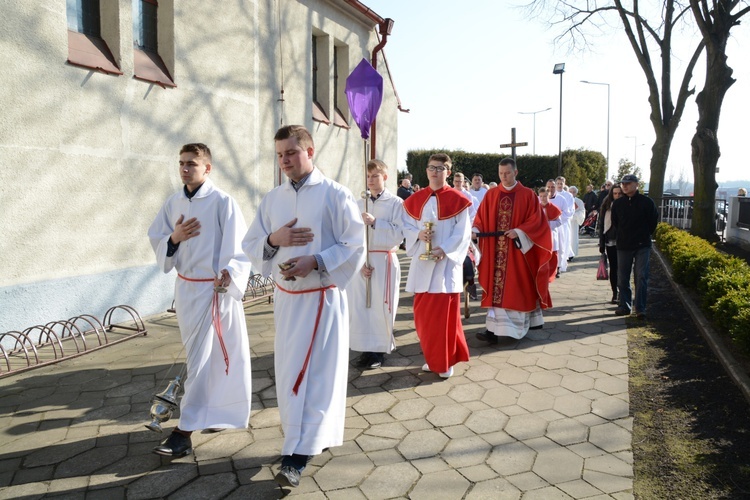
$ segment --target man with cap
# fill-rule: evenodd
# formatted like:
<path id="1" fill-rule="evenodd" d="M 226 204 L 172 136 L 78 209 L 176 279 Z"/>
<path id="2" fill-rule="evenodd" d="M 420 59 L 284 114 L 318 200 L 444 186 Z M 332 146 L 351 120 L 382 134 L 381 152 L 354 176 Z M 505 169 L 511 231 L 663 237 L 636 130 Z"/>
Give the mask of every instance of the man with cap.
<path id="1" fill-rule="evenodd" d="M 638 177 L 629 173 L 621 179 L 622 196 L 612 203 L 612 224 L 617 230 L 618 283 L 619 301 L 615 314 L 619 316 L 630 315 L 634 305 L 638 319 L 646 319 L 647 292 L 651 246 L 651 235 L 657 226 L 658 214 L 654 201 L 638 192 Z M 635 300 L 633 300 L 630 283 L 631 269 L 635 273 Z"/>

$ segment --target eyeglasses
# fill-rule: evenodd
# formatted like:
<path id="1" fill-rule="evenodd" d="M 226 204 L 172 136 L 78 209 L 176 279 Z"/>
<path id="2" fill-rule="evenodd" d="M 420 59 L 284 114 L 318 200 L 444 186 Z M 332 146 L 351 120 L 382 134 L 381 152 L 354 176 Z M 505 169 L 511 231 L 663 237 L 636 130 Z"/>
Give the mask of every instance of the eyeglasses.
<path id="1" fill-rule="evenodd" d="M 447 167 L 443 166 L 433 166 L 431 165 L 427 167 L 427 171 L 428 170 L 432 172 L 443 172 L 447 170 Z"/>

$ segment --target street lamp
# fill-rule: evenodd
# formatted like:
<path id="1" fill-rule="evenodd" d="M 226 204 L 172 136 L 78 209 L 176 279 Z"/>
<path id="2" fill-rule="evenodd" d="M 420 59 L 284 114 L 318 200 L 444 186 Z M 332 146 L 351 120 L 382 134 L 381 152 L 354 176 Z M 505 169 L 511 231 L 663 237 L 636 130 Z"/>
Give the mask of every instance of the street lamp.
<path id="1" fill-rule="evenodd" d="M 563 75 L 565 67 L 565 63 L 556 63 L 553 69 L 553 74 L 560 74 L 560 98 L 559 121 L 559 151 L 558 172 L 558 176 L 562 176 L 562 152 L 561 148 L 562 138 L 562 99 L 563 79 Z"/>
<path id="2" fill-rule="evenodd" d="M 535 126 L 536 114 L 539 113 L 547 111 L 551 109 L 551 107 L 548 107 L 548 108 L 541 110 L 529 112 L 517 112 L 520 114 L 532 114 L 533 116 L 533 153 L 535 156 L 535 148 L 536 144 L 535 135 Z"/>
<path id="3" fill-rule="evenodd" d="M 637 136 L 626 136 L 626 138 L 632 138 L 634 141 L 634 157 L 633 164 L 634 170 L 637 165 L 637 147 L 645 145 L 645 143 L 641 144 L 637 144 Z"/>
<path id="4" fill-rule="evenodd" d="M 609 162 L 610 154 L 610 84 L 601 82 L 594 82 L 583 80 L 580 81 L 583 83 L 597 85 L 607 85 L 607 100 L 608 104 L 607 111 L 607 154 L 606 158 L 607 166 L 607 178 L 609 178 L 609 170 L 610 166 Z"/>

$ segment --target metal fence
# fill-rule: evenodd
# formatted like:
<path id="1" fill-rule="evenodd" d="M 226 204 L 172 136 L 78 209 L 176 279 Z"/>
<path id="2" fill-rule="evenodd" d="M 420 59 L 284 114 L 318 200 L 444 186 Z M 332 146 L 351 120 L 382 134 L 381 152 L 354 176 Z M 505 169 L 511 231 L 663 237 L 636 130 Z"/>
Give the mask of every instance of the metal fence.
<path id="1" fill-rule="evenodd" d="M 687 230 L 691 229 L 692 225 L 694 197 L 690 196 L 669 196 L 655 200 L 660 214 L 660 221 L 681 229 Z M 715 228 L 717 233 L 723 242 L 727 223 L 727 199 L 715 199 Z"/>

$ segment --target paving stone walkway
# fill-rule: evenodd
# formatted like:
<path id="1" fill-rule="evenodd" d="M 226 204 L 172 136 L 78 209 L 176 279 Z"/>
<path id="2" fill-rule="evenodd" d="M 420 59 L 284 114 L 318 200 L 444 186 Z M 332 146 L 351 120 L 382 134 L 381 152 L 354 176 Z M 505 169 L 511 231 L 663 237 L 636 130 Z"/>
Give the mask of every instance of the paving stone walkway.
<path id="1" fill-rule="evenodd" d="M 403 294 L 397 317 L 396 350 L 381 369 L 364 371 L 350 368 L 345 445 L 323 452 L 308 465 L 298 489 L 282 491 L 274 483 L 282 440 L 273 376 L 273 307 L 259 302 L 246 307 L 252 353 L 254 406 L 250 429 L 211 434 L 193 433 L 194 455 L 173 460 L 150 453 L 162 436 L 146 429 L 151 397 L 166 386 L 165 376 L 177 374 L 171 364 L 182 359 L 174 315 L 164 314 L 146 319 L 149 335 L 81 357 L 0 380 L 0 498 L 142 499 L 147 498 L 242 498 L 273 499 L 287 495 L 310 499 L 574 499 L 632 498 L 633 477 L 628 389 L 628 360 L 624 319 L 613 316 L 608 283 L 594 280 L 599 254 L 594 240 L 583 238 L 580 253 L 563 276 L 552 285 L 554 308 L 545 314 L 546 326 L 513 345 L 489 346 L 473 337 L 484 328 L 484 313 L 474 301 L 470 318 L 463 320 L 472 360 L 456 367 L 454 376 L 447 380 L 421 371 L 423 360 L 414 328 L 410 294 Z M 404 271 L 408 261 L 401 253 Z"/>

